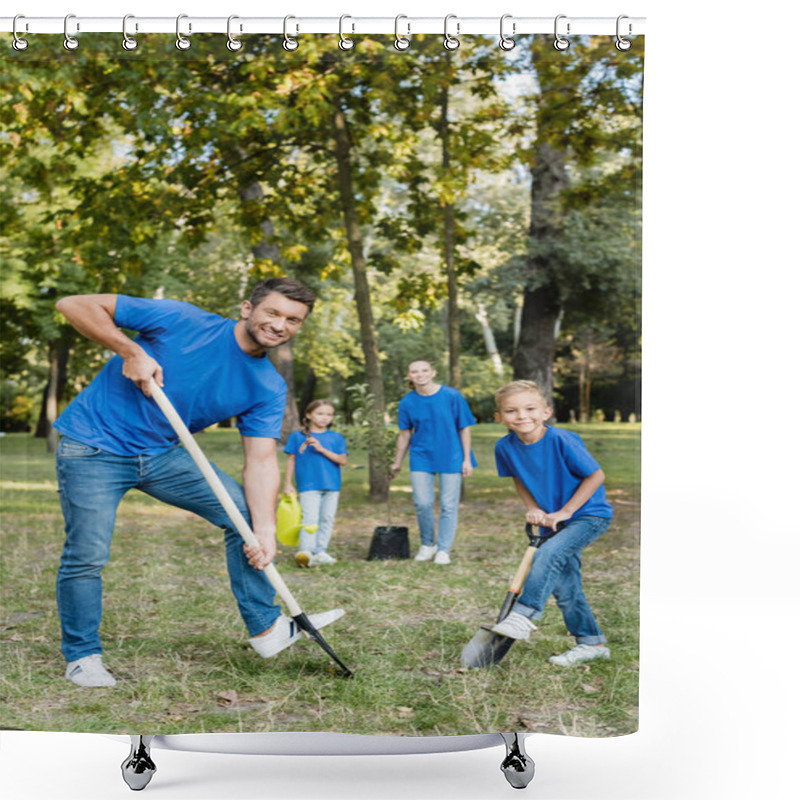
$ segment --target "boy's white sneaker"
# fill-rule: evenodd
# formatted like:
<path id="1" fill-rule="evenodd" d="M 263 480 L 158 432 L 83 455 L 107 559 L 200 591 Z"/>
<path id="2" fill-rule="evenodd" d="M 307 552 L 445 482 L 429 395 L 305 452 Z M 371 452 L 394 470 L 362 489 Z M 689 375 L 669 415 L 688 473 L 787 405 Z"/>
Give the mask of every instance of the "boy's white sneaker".
<path id="1" fill-rule="evenodd" d="M 89 688 L 106 687 L 112 687 L 116 685 L 116 681 L 103 665 L 101 654 L 93 654 L 67 663 L 65 675 L 67 679 L 80 686 Z"/>
<path id="2" fill-rule="evenodd" d="M 254 637 L 249 639 L 250 644 L 263 658 L 269 658 L 288 647 L 300 638 L 302 632 L 294 619 L 282 615 L 277 619 L 272 631 L 265 636 Z M 308 619 L 315 628 L 319 629 L 333 623 L 345 614 L 344 609 L 335 609 L 328 611 L 309 615 Z"/>
<path id="3" fill-rule="evenodd" d="M 447 565 L 451 563 L 451 560 L 448 553 L 442 550 L 438 550 L 434 558 L 434 564 L 441 565 Z"/>
<path id="4" fill-rule="evenodd" d="M 511 611 L 505 619 L 491 628 L 492 632 L 511 638 L 519 640 L 528 640 L 531 632 L 538 629 L 531 620 L 515 611 Z"/>
<path id="5" fill-rule="evenodd" d="M 549 662 L 559 666 L 567 667 L 584 662 L 597 659 L 610 659 L 610 652 L 609 647 L 584 644 L 580 644 L 566 652 L 549 658 Z"/>
<path id="6" fill-rule="evenodd" d="M 415 561 L 423 562 L 432 560 L 435 556 L 437 552 L 436 546 L 430 546 L 422 545 L 419 549 L 418 553 L 415 557 Z"/>
<path id="7" fill-rule="evenodd" d="M 308 566 L 327 565 L 338 563 L 336 559 L 326 552 L 320 552 L 312 555 Z"/>

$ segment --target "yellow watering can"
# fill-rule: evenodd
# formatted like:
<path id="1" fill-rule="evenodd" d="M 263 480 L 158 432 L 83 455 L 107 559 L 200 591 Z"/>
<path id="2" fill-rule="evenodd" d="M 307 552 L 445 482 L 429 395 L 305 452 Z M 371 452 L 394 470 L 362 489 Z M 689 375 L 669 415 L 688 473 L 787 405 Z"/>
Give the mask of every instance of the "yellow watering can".
<path id="1" fill-rule="evenodd" d="M 277 537 L 278 541 L 287 546 L 297 546 L 299 542 L 300 532 L 304 528 L 310 535 L 316 532 L 318 525 L 302 525 L 302 511 L 299 500 L 296 494 L 283 494 L 278 504 L 276 517 Z"/>

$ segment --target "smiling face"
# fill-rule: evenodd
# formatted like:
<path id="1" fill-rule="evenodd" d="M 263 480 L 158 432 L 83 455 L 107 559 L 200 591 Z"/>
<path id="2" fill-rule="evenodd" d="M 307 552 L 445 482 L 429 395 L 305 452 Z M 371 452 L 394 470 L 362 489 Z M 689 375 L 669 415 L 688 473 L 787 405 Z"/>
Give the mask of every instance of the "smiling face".
<path id="1" fill-rule="evenodd" d="M 289 341 L 299 330 L 309 311 L 307 304 L 286 297 L 278 292 L 272 292 L 262 299 L 255 308 L 249 301 L 244 301 L 241 306 L 241 328 L 244 335 L 240 340 L 241 347 L 250 355 L 261 355 L 267 350 Z"/>
<path id="2" fill-rule="evenodd" d="M 537 392 L 526 390 L 508 394 L 502 397 L 498 404 L 498 409 L 495 415 L 495 420 L 516 434 L 524 443 L 532 443 L 540 440 L 546 433 L 545 421 L 552 415 L 552 408 L 548 406 L 546 400 Z"/>
<path id="3" fill-rule="evenodd" d="M 432 386 L 436 372 L 428 361 L 416 361 L 409 364 L 407 377 L 417 390 Z"/>

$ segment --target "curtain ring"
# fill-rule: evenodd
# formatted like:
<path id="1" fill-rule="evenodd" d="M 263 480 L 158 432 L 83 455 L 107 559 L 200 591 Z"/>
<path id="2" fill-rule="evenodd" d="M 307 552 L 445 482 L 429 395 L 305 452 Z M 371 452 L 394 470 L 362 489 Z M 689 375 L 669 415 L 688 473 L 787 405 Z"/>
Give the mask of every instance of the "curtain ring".
<path id="1" fill-rule="evenodd" d="M 12 28 L 13 38 L 12 47 L 18 51 L 23 51 L 29 46 L 29 42 L 25 39 L 18 36 L 17 29 L 17 21 L 20 19 L 25 19 L 24 15 L 19 14 L 13 17 Z"/>
<path id="2" fill-rule="evenodd" d="M 345 14 L 340 17 L 339 22 L 339 33 L 340 39 L 338 45 L 341 50 L 345 51 L 353 49 L 355 43 L 352 38 L 344 36 L 343 31 L 343 24 L 345 19 L 353 19 L 350 15 Z"/>
<path id="3" fill-rule="evenodd" d="M 626 51 L 630 49 L 632 45 L 630 40 L 622 37 L 620 33 L 620 24 L 622 19 L 629 19 L 629 17 L 625 15 L 621 15 L 617 18 L 616 31 L 616 38 L 615 47 L 620 51 Z M 631 26 L 629 22 L 629 35 L 631 30 Z"/>
<path id="4" fill-rule="evenodd" d="M 460 45 L 459 39 L 450 35 L 448 31 L 448 26 L 449 20 L 454 18 L 457 19 L 457 15 L 453 14 L 449 14 L 445 17 L 444 24 L 444 34 L 443 45 L 446 50 L 453 51 L 457 49 Z M 456 33 L 460 33 L 460 23 L 456 22 Z"/>
<path id="5" fill-rule="evenodd" d="M 131 51 L 137 48 L 139 42 L 134 38 L 128 36 L 127 29 L 127 21 L 130 19 L 135 18 L 134 15 L 128 14 L 123 17 L 122 28 L 123 39 L 122 42 L 122 46 L 126 51 Z"/>
<path id="6" fill-rule="evenodd" d="M 506 37 L 504 33 L 504 23 L 506 19 L 512 18 L 512 14 L 504 14 L 500 20 L 500 35 L 499 46 L 502 50 L 507 51 L 513 50 L 516 43 L 514 39 L 510 37 Z M 512 23 L 512 34 L 516 33 L 516 23 Z"/>
<path id="7" fill-rule="evenodd" d="M 177 49 L 184 51 L 189 49 L 191 45 L 190 39 L 182 35 L 180 28 L 181 19 L 188 18 L 188 14 L 178 14 L 176 21 L 176 41 L 175 45 Z M 191 32 L 191 23 L 189 28 Z"/>
<path id="8" fill-rule="evenodd" d="M 232 52 L 236 52 L 242 49 L 243 43 L 237 38 L 233 36 L 231 29 L 231 22 L 235 19 L 239 19 L 239 17 L 235 15 L 228 16 L 227 25 L 227 34 L 228 40 L 226 44 L 227 48 Z"/>
<path id="9" fill-rule="evenodd" d="M 283 30 L 284 36 L 284 40 L 282 45 L 285 50 L 290 52 L 296 50 L 299 46 L 298 40 L 289 36 L 287 32 L 287 25 L 289 20 L 292 19 L 296 20 L 296 17 L 289 15 L 284 18 Z M 296 33 L 299 33 L 299 26 L 296 22 Z"/>
<path id="10" fill-rule="evenodd" d="M 77 38 L 71 36 L 68 31 L 68 26 L 69 20 L 77 16 L 74 14 L 69 14 L 65 16 L 64 23 L 64 40 L 63 45 L 65 49 L 72 51 L 78 48 L 79 42 Z"/>
<path id="11" fill-rule="evenodd" d="M 408 50 L 410 46 L 410 39 L 406 37 L 401 37 L 399 34 L 399 21 L 402 19 L 408 19 L 407 15 L 398 15 L 395 19 L 395 38 L 394 45 L 395 49 L 402 52 Z M 410 23 L 407 23 L 407 36 L 410 35 Z"/>
<path id="12" fill-rule="evenodd" d="M 563 14 L 556 15 L 554 26 L 554 40 L 553 44 L 555 49 L 562 52 L 566 50 L 570 45 L 569 40 L 561 36 L 560 35 L 558 30 L 559 20 L 568 18 Z M 570 34 L 570 24 L 568 21 L 567 26 L 567 34 Z"/>

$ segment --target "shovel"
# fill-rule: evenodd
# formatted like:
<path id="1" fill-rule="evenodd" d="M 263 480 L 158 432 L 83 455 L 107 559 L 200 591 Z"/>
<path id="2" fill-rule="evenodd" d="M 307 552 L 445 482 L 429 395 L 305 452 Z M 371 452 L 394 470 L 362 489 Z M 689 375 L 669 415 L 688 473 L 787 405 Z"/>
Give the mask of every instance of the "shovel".
<path id="1" fill-rule="evenodd" d="M 483 625 L 463 649 L 460 662 L 463 667 L 479 668 L 488 667 L 500 662 L 514 643 L 515 639 L 493 632 L 491 626 Z M 536 550 L 545 541 L 555 535 L 557 531 L 544 534 L 534 534 L 534 528 L 530 523 L 526 523 L 526 532 L 530 543 L 525 552 L 513 579 L 495 624 L 497 624 L 507 617 L 517 600 L 531 567 Z M 557 530 L 561 529 L 560 523 Z"/>
<path id="2" fill-rule="evenodd" d="M 163 391 L 155 382 L 151 380 L 150 391 L 152 396 L 209 484 L 211 488 L 246 543 L 258 547 L 258 542 L 253 532 L 192 435 Z M 342 670 L 346 677 L 352 677 L 352 671 L 339 659 L 320 633 L 302 610 L 272 563 L 263 569 L 266 576 L 283 602 L 292 618 L 301 630 L 320 645 Z"/>

